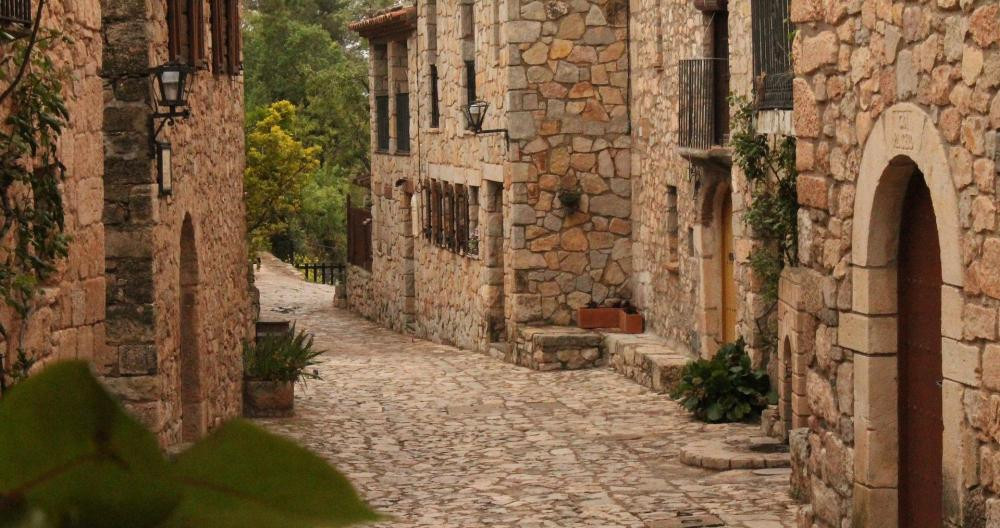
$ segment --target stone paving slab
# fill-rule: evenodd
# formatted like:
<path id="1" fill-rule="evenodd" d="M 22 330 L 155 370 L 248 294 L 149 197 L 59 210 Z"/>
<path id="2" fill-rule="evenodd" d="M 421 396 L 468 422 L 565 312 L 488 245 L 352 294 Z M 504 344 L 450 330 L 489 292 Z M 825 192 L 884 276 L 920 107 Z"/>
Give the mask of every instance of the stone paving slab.
<path id="1" fill-rule="evenodd" d="M 607 369 L 539 373 L 474 353 L 389 332 L 333 305 L 333 287 L 303 283 L 292 270 L 267 260 L 257 276 L 264 317 L 291 319 L 316 335 L 316 345 L 326 350 L 319 369 L 323 379 L 297 387 L 297 417 L 258 422 L 311 448 L 342 469 L 372 505 L 395 519 L 377 526 L 398 528 L 559 527 L 612 527 L 645 528 L 668 525 L 681 516 L 717 516 L 727 527 L 781 528 L 794 526 L 794 506 L 788 494 L 788 475 L 740 470 L 717 472 L 685 466 L 679 462 L 680 448 L 691 439 L 756 434 L 756 427 L 744 425 L 717 426 L 693 422 L 676 403 Z"/>

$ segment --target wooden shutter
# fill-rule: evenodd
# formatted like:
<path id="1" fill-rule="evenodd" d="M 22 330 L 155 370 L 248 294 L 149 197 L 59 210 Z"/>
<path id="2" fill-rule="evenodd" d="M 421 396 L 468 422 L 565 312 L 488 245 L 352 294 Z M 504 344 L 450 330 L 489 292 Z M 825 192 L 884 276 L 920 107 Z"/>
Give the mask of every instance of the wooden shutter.
<path id="1" fill-rule="evenodd" d="M 241 39 L 240 4 L 239 0 L 221 0 L 227 2 L 226 19 L 227 50 L 226 48 L 228 72 L 231 75 L 238 75 L 242 65 L 242 43 Z"/>
<path id="2" fill-rule="evenodd" d="M 168 47 L 169 57 L 170 61 L 175 61 L 180 58 L 181 50 L 181 32 L 180 15 L 182 12 L 180 2 L 184 0 L 167 0 Z"/>
<path id="3" fill-rule="evenodd" d="M 222 0 L 211 0 L 210 3 L 211 16 L 210 23 L 212 35 L 212 67 L 214 72 L 218 74 L 224 72 L 227 66 L 226 50 L 227 46 L 227 38 L 226 34 L 228 27 L 226 19 L 225 7 Z"/>
<path id="4" fill-rule="evenodd" d="M 188 8 L 189 56 L 191 66 L 196 67 L 200 67 L 204 65 L 205 61 L 205 38 L 204 9 L 204 0 L 189 0 Z"/>

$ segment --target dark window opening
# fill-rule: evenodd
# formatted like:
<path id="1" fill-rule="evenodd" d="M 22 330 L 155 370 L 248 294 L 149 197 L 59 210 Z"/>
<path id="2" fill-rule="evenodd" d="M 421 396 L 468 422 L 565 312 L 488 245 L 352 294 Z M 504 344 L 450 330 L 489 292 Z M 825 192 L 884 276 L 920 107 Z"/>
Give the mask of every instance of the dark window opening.
<path id="1" fill-rule="evenodd" d="M 377 149 L 381 151 L 388 151 L 390 142 L 389 119 L 389 99 L 388 95 L 378 95 L 376 98 L 376 125 Z"/>
<path id="2" fill-rule="evenodd" d="M 410 130 L 409 93 L 400 93 L 396 95 L 396 147 L 397 152 L 406 153 L 410 152 Z"/>
<path id="3" fill-rule="evenodd" d="M 431 109 L 430 126 L 433 128 L 439 128 L 440 124 L 439 91 L 439 80 L 437 67 L 434 65 L 430 65 L 430 83 Z"/>

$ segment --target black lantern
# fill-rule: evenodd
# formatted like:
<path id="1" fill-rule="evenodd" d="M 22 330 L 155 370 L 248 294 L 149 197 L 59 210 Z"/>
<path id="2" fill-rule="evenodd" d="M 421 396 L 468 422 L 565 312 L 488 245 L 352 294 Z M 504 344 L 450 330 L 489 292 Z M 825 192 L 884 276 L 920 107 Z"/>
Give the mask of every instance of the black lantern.
<path id="1" fill-rule="evenodd" d="M 483 130 L 483 124 L 487 111 L 489 107 L 489 103 L 481 100 L 477 100 L 469 103 L 464 109 L 465 116 L 467 120 L 468 129 L 475 134 L 502 133 L 509 144 L 508 130 L 504 129 L 497 129 Z"/>
<path id="2" fill-rule="evenodd" d="M 187 105 L 187 84 L 188 76 L 191 70 L 188 66 L 175 62 L 169 62 L 151 70 L 151 74 L 155 75 L 157 84 L 159 89 L 159 105 L 172 108 L 183 107 Z"/>
<path id="3" fill-rule="evenodd" d="M 172 194 L 172 148 L 170 143 L 160 142 L 156 142 L 156 154 L 158 174 L 158 181 L 159 191 L 161 195 L 168 195 Z"/>

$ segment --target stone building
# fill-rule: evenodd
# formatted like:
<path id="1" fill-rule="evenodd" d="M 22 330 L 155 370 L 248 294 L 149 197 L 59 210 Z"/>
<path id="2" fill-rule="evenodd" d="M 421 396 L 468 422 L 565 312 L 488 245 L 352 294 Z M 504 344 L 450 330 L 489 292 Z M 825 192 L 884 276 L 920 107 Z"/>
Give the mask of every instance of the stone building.
<path id="1" fill-rule="evenodd" d="M 444 0 L 389 9 L 351 25 L 371 42 L 373 131 L 371 272 L 352 266 L 348 283 L 350 301 L 359 311 L 394 328 L 480 350 L 513 337 L 516 325 L 572 324 L 576 307 L 613 298 L 627 298 L 630 272 L 630 163 L 627 106 L 626 12 L 623 3 L 580 0 L 576 2 L 480 2 Z M 478 134 L 470 129 L 464 109 L 479 99 L 489 104 L 483 129 L 497 132 Z"/>
<path id="2" fill-rule="evenodd" d="M 794 127 L 798 137 L 800 266 L 785 272 L 781 288 L 782 357 L 792 370 L 787 389 L 793 394 L 787 414 L 791 427 L 803 427 L 793 434 L 797 492 L 812 502 L 800 514 L 800 527 L 1000 526 L 998 406 L 1000 385 L 997 309 L 1000 304 L 1000 240 L 997 222 L 997 131 L 1000 127 L 1000 5 L 995 1 L 867 2 L 791 0 L 791 17 L 797 28 L 794 44 Z"/>
<path id="3" fill-rule="evenodd" d="M 242 86 L 239 22 L 241 4 L 235 0 L 172 0 L 148 3 L 111 0 L 53 1 L 46 4 L 41 24 L 71 37 L 72 41 L 50 51 L 68 73 L 65 95 L 71 118 L 60 144 L 60 153 L 67 166 L 64 199 L 71 245 L 58 274 L 45 288 L 39 304 L 25 324 L 24 348 L 41 364 L 67 358 L 88 358 L 110 387 L 167 445 L 195 438 L 241 411 L 242 345 L 251 328 L 242 180 L 244 155 Z M 191 65 L 187 106 L 191 113 L 154 134 L 162 119 L 154 117 L 157 98 L 150 69 L 170 61 Z M 169 153 L 161 156 L 153 141 L 169 145 Z M 20 340 L 12 339 L 6 346 L 8 359 Z M 162 181 L 162 173 L 172 174 L 172 180 Z"/>

